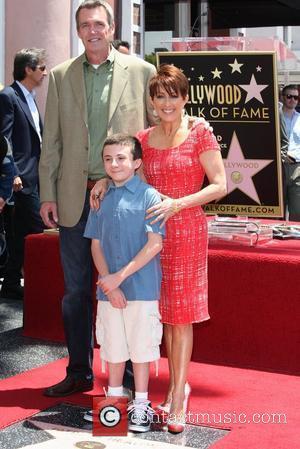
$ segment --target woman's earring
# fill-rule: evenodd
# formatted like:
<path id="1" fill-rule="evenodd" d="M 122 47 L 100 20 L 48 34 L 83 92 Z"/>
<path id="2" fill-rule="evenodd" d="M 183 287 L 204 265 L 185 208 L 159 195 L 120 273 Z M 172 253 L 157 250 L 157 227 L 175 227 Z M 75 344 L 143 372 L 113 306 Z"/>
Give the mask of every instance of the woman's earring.
<path id="1" fill-rule="evenodd" d="M 153 115 L 154 117 L 158 117 L 157 111 L 154 109 L 153 110 Z"/>

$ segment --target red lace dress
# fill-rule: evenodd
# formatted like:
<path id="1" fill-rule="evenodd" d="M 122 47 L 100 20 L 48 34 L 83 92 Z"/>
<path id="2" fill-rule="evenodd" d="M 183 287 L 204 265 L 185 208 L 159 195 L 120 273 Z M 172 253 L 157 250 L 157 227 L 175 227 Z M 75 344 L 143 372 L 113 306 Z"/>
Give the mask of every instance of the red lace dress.
<path id="1" fill-rule="evenodd" d="M 166 236 L 161 254 L 162 274 L 162 286 L 160 304 L 160 310 L 163 323 L 174 324 L 184 324 L 203 321 L 209 319 L 207 296 L 207 223 L 206 217 L 200 205 L 189 209 L 184 209 L 169 219 L 166 224 Z M 219 149 L 215 136 L 200 123 L 194 126 L 184 142 L 177 147 L 161 149 L 151 147 L 148 142 L 149 134 L 153 128 L 149 128 L 138 133 L 137 137 L 141 142 L 143 150 L 143 169 L 147 182 L 154 187 L 161 193 L 174 198 L 178 198 L 198 192 L 201 188 L 205 174 L 199 160 L 199 155 L 206 150 Z"/>

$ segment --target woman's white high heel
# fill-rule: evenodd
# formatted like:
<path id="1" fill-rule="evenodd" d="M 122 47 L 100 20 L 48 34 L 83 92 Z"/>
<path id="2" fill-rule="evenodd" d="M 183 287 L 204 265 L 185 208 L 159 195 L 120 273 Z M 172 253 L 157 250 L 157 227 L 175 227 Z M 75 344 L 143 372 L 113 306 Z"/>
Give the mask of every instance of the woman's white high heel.
<path id="1" fill-rule="evenodd" d="M 165 412 L 163 413 L 168 414 L 170 413 L 170 408 L 171 404 L 169 403 L 165 404 L 167 405 L 163 405 L 161 404 L 157 405 L 156 409 L 161 412 Z"/>
<path id="2" fill-rule="evenodd" d="M 159 411 L 163 412 L 167 414 L 171 413 L 170 412 L 171 402 L 169 403 L 164 404 L 166 405 L 161 404 L 157 405 L 156 409 Z M 186 381 L 185 386 L 184 392 L 185 394 L 185 401 L 187 396 L 188 397 L 190 394 L 191 388 L 190 386 Z"/>
<path id="3" fill-rule="evenodd" d="M 167 427 L 169 432 L 172 433 L 179 433 L 183 432 L 186 424 L 186 414 L 188 406 L 191 391 L 191 387 L 187 382 L 185 385 L 185 395 L 183 403 L 183 407 L 182 411 L 178 414 L 169 414 L 169 416 L 167 422 Z"/>

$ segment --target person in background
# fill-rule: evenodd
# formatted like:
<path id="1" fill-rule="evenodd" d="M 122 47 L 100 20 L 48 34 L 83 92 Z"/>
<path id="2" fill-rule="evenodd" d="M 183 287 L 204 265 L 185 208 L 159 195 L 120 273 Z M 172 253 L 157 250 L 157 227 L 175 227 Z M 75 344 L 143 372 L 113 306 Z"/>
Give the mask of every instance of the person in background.
<path id="1" fill-rule="evenodd" d="M 42 122 L 35 100 L 35 89 L 41 85 L 47 74 L 45 62 L 45 50 L 36 48 L 26 48 L 17 52 L 14 59 L 13 84 L 4 88 L 0 93 L 0 131 L 7 139 L 11 147 L 16 169 L 16 175 L 14 179 L 14 193 L 13 197 L 14 205 L 12 225 L 14 237 L 11 241 L 8 261 L 4 271 L 4 278 L 0 295 L 2 297 L 12 299 L 23 299 L 23 287 L 21 286 L 22 268 L 24 260 L 24 245 L 26 234 L 43 232 L 44 226 L 39 213 L 40 207 L 38 177 L 38 166 L 41 148 Z"/>
<path id="2" fill-rule="evenodd" d="M 280 113 L 281 139 L 281 151 L 283 163 L 283 188 L 285 208 L 287 212 L 287 218 L 291 221 L 300 221 L 300 113 L 296 111 L 296 106 L 298 105 L 299 97 L 298 86 L 294 85 L 287 85 L 282 90 L 282 109 Z"/>
<path id="3" fill-rule="evenodd" d="M 13 189 L 13 182 L 15 174 L 15 167 L 12 155 L 10 146 L 6 138 L 0 133 L 0 264 L 1 278 L 3 269 L 7 260 L 7 239 L 5 229 L 5 223 L 3 217 L 3 211 L 7 203 L 12 195 Z"/>
<path id="4" fill-rule="evenodd" d="M 76 12 L 76 23 L 78 35 L 84 45 L 85 51 L 81 56 L 63 63 L 53 69 L 50 74 L 40 166 L 41 208 L 41 215 L 46 226 L 53 228 L 59 226 L 60 251 L 65 283 L 65 292 L 62 303 L 62 310 L 66 340 L 69 354 L 69 362 L 65 378 L 60 382 L 46 389 L 43 394 L 52 397 L 66 396 L 79 391 L 87 391 L 93 389 L 93 372 L 92 368 L 93 346 L 92 261 L 90 243 L 83 235 L 89 211 L 89 198 L 90 192 L 97 180 L 106 176 L 99 152 L 106 137 L 115 133 L 128 132 L 132 134 L 154 122 L 148 91 L 148 83 L 155 71 L 155 67 L 136 57 L 119 53 L 111 45 L 114 33 L 114 21 L 113 12 L 108 2 L 96 0 L 86 0 L 80 4 Z"/>
<path id="5" fill-rule="evenodd" d="M 13 183 L 15 175 L 15 167 L 10 146 L 6 138 L 0 132 L 0 214 L 3 210 L 7 201 L 11 198 L 13 190 Z"/>
<path id="6" fill-rule="evenodd" d="M 112 43 L 115 49 L 124 54 L 130 54 L 130 44 L 126 41 L 118 40 L 114 40 Z"/>

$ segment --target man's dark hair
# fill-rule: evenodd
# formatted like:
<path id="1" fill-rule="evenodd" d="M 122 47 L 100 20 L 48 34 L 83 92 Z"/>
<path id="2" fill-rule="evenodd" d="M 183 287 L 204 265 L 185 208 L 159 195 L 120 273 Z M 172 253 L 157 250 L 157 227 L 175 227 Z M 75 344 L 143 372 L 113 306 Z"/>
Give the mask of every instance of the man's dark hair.
<path id="1" fill-rule="evenodd" d="M 103 146 L 102 155 L 102 159 L 105 146 L 111 145 L 115 145 L 128 146 L 130 149 L 133 156 L 133 160 L 140 159 L 142 159 L 142 149 L 141 145 L 139 141 L 136 137 L 126 134 L 115 134 L 105 139 Z"/>
<path id="2" fill-rule="evenodd" d="M 299 86 L 295 85 L 289 84 L 291 85 L 287 85 L 283 87 L 282 91 L 282 95 L 285 95 L 288 90 L 297 90 L 298 92 L 298 87 Z"/>
<path id="3" fill-rule="evenodd" d="M 93 9 L 99 7 L 103 7 L 105 10 L 107 15 L 107 19 L 109 26 L 112 26 L 114 22 L 114 15 L 113 10 L 109 4 L 106 1 L 102 0 L 84 0 L 79 6 L 75 14 L 76 23 L 77 31 L 79 28 L 79 14 L 82 9 Z"/>
<path id="4" fill-rule="evenodd" d="M 14 80 L 21 81 L 26 78 L 26 67 L 32 68 L 30 69 L 35 70 L 40 62 L 45 60 L 46 54 L 45 49 L 31 48 L 26 48 L 17 52 L 14 59 L 14 63 L 13 76 Z"/>
<path id="5" fill-rule="evenodd" d="M 130 50 L 130 46 L 129 42 L 117 39 L 112 42 L 112 44 L 114 47 L 114 48 L 118 50 L 120 46 L 126 47 L 129 51 Z"/>

